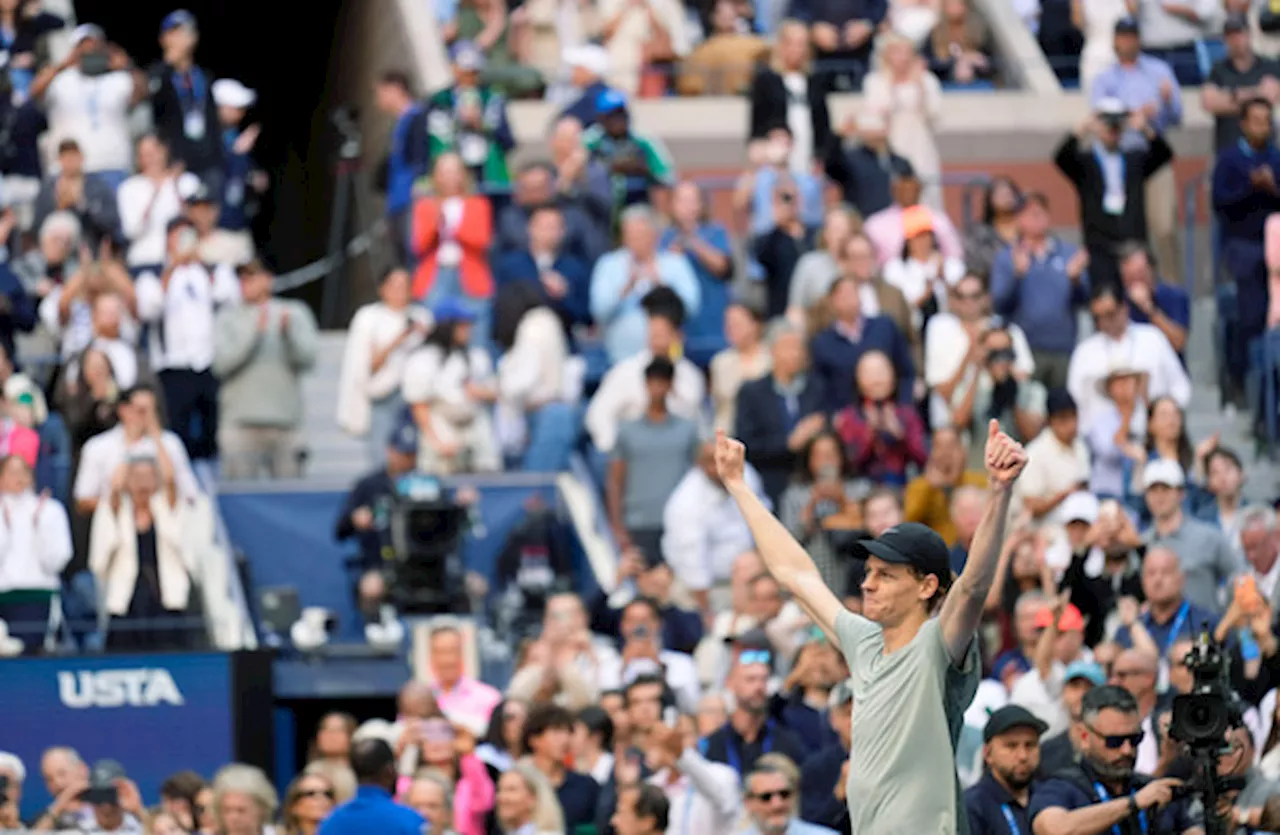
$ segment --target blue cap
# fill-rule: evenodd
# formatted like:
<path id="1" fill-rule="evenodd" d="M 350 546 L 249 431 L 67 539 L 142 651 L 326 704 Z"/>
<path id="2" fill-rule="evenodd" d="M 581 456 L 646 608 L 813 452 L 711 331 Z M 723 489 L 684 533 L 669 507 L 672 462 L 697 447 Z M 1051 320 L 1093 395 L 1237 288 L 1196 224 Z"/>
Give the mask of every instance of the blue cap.
<path id="1" fill-rule="evenodd" d="M 447 297 L 436 304 L 432 312 L 436 323 L 453 322 L 475 322 L 476 314 L 462 303 L 459 299 Z"/>
<path id="2" fill-rule="evenodd" d="M 1065 670 L 1063 681 L 1067 682 L 1081 678 L 1086 679 L 1096 686 L 1106 685 L 1106 676 L 1101 666 L 1094 662 L 1079 660 L 1068 665 Z"/>
<path id="3" fill-rule="evenodd" d="M 625 95 L 621 92 L 607 87 L 596 96 L 595 107 L 598 113 L 602 115 L 620 110 L 627 110 L 627 100 Z"/>
<path id="4" fill-rule="evenodd" d="M 469 40 L 463 40 L 455 43 L 451 50 L 451 62 L 460 69 L 466 71 L 478 71 L 484 68 L 486 61 L 484 53 L 477 44 Z"/>
<path id="5" fill-rule="evenodd" d="M 388 438 L 388 448 L 405 455 L 416 455 L 418 451 L 419 439 L 419 431 L 409 411 L 405 410 L 399 422 Z"/>
<path id="6" fill-rule="evenodd" d="M 193 29 L 197 28 L 197 22 L 195 17 L 190 11 L 183 9 L 179 9 L 170 13 L 163 19 L 160 29 L 162 34 L 180 27 L 189 27 Z"/>

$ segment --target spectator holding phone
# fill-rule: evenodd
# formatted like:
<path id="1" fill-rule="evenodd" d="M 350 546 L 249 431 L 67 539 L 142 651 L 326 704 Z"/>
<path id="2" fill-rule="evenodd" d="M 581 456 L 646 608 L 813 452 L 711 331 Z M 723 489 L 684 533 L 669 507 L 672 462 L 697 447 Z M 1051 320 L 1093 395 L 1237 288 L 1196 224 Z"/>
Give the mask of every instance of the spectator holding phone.
<path id="1" fill-rule="evenodd" d="M 182 199 L 179 192 L 177 174 L 170 164 L 169 149 L 159 137 L 153 134 L 146 134 L 139 138 L 136 145 L 138 173 L 124 181 L 117 193 L 118 211 L 122 232 L 128 248 L 126 261 L 129 267 L 137 273 L 147 269 L 159 269 L 166 259 L 166 239 L 169 223 L 180 215 L 182 210 Z"/>

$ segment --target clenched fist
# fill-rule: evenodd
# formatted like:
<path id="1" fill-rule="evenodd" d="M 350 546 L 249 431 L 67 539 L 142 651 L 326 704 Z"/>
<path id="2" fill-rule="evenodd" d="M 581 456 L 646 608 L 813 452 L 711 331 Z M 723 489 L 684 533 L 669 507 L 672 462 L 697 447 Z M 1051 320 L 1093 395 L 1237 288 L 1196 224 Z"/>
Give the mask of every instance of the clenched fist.
<path id="1" fill-rule="evenodd" d="M 993 486 L 1009 487 L 1015 481 L 1025 467 L 1028 459 L 1025 451 L 1022 445 L 1000 430 L 998 420 L 992 419 L 989 423 L 989 431 L 985 449 L 985 467 Z"/>
<path id="2" fill-rule="evenodd" d="M 727 436 L 723 430 L 718 430 L 716 437 L 715 460 L 718 476 L 727 490 L 744 483 L 745 451 L 745 445 L 740 442 Z"/>

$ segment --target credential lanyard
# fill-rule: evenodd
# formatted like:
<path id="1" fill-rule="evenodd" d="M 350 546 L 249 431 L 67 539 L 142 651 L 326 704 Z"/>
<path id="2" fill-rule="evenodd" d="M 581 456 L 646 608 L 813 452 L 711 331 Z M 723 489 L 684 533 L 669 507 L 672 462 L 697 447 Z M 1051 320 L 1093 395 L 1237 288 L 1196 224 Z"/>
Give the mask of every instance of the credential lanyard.
<path id="1" fill-rule="evenodd" d="M 1094 787 L 1099 797 L 1101 802 L 1107 802 L 1112 799 L 1103 785 L 1099 782 L 1095 782 Z M 1147 835 L 1148 831 L 1148 820 L 1146 810 L 1139 810 L 1139 823 L 1142 835 Z M 1118 824 L 1112 826 L 1112 831 L 1113 835 L 1122 835 L 1121 831 Z"/>
<path id="2" fill-rule="evenodd" d="M 1167 657 L 1185 625 L 1189 614 L 1189 601 L 1184 600 L 1175 617 L 1172 623 L 1170 631 L 1166 639 L 1164 648 L 1164 655 Z"/>
<path id="3" fill-rule="evenodd" d="M 1009 804 L 1003 804 L 1000 808 L 1009 828 L 1010 835 L 1021 835 L 1021 831 L 1013 814 Z"/>

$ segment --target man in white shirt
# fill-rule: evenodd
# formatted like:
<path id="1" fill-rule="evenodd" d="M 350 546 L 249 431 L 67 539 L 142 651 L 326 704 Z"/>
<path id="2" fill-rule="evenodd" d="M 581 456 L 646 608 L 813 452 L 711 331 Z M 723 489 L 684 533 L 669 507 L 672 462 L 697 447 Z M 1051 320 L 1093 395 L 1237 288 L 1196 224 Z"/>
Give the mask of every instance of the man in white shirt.
<path id="1" fill-rule="evenodd" d="M 714 441 L 702 443 L 696 463 L 679 483 L 666 502 L 663 515 L 662 557 L 671 566 L 673 574 L 685 585 L 703 613 L 711 613 L 709 596 L 712 585 L 728 583 L 734 562 L 739 555 L 754 548 L 751 534 L 736 504 L 723 488 L 715 468 Z M 744 475 L 754 491 L 768 505 L 758 473 L 748 465 Z"/>
<path id="2" fill-rule="evenodd" d="M 234 272 L 227 264 L 209 269 L 197 259 L 197 233 L 189 220 L 177 218 L 169 223 L 167 242 L 167 261 L 161 273 L 145 272 L 136 281 L 139 318 L 151 325 L 149 348 L 152 367 L 157 371 L 164 394 L 170 423 L 192 459 L 213 458 L 216 454 L 215 432 L 218 426 L 218 383 L 211 370 L 214 357 L 214 316 L 218 307 L 239 302 L 240 288 Z"/>
<path id="3" fill-rule="evenodd" d="M 742 808 L 738 774 L 725 764 L 708 761 L 695 746 L 686 746 L 683 729 L 659 724 L 650 729 L 645 746 L 646 763 L 658 768 L 647 782 L 662 789 L 670 805 L 668 832 L 680 835 L 699 833 L 711 834 L 731 832 Z"/>
<path id="4" fill-rule="evenodd" d="M 1078 431 L 1080 420 L 1075 402 L 1066 390 L 1056 389 L 1047 396 L 1047 426 L 1026 447 L 1030 461 L 1016 485 L 1011 507 L 1015 512 L 1019 509 L 1027 511 L 1036 526 L 1059 526 L 1065 521 L 1060 518 L 1059 508 L 1068 496 L 1077 491 L 1087 489 L 1091 467 L 1089 452 Z"/>
<path id="5" fill-rule="evenodd" d="M 129 317 L 119 296 L 113 293 L 103 293 L 94 299 L 92 307 L 91 331 L 85 348 L 70 358 L 64 368 L 64 382 L 74 384 L 79 378 L 80 364 L 85 352 L 91 349 L 101 351 L 108 359 L 115 384 L 121 390 L 129 389 L 139 381 L 140 372 L 149 377 L 150 373 L 145 360 L 135 343 L 137 330 L 136 323 Z"/>
<path id="6" fill-rule="evenodd" d="M 73 49 L 61 63 L 45 68 L 32 84 L 32 96 L 43 97 L 55 146 L 64 139 L 75 139 L 84 152 L 84 171 L 106 183 L 114 193 L 132 169 L 132 145 L 129 121 L 130 110 L 148 93 L 146 79 L 120 47 L 107 43 L 103 29 L 88 23 L 75 28 L 72 37 Z"/>
<path id="7" fill-rule="evenodd" d="M 680 335 L 677 325 L 665 314 L 656 312 L 649 316 L 647 328 L 647 349 L 615 364 L 607 373 L 589 404 L 585 418 L 585 426 L 597 450 L 607 455 L 613 451 L 619 424 L 625 421 L 637 419 L 645 412 L 648 402 L 644 371 L 656 356 L 671 356 Z M 668 410 L 675 415 L 698 421 L 706 391 L 703 373 L 686 357 L 674 360 L 675 376 L 667 402 Z"/>
<path id="8" fill-rule="evenodd" d="M 1167 395 L 1185 409 L 1191 398 L 1191 384 L 1186 371 L 1165 335 L 1154 325 L 1130 322 L 1128 303 L 1116 285 L 1107 283 L 1094 288 L 1089 308 L 1098 330 L 1079 343 L 1072 354 L 1068 370 L 1068 388 L 1078 407 L 1081 420 L 1088 424 L 1101 400 L 1098 385 L 1111 368 L 1123 366 L 1147 375 L 1146 403 Z"/>

